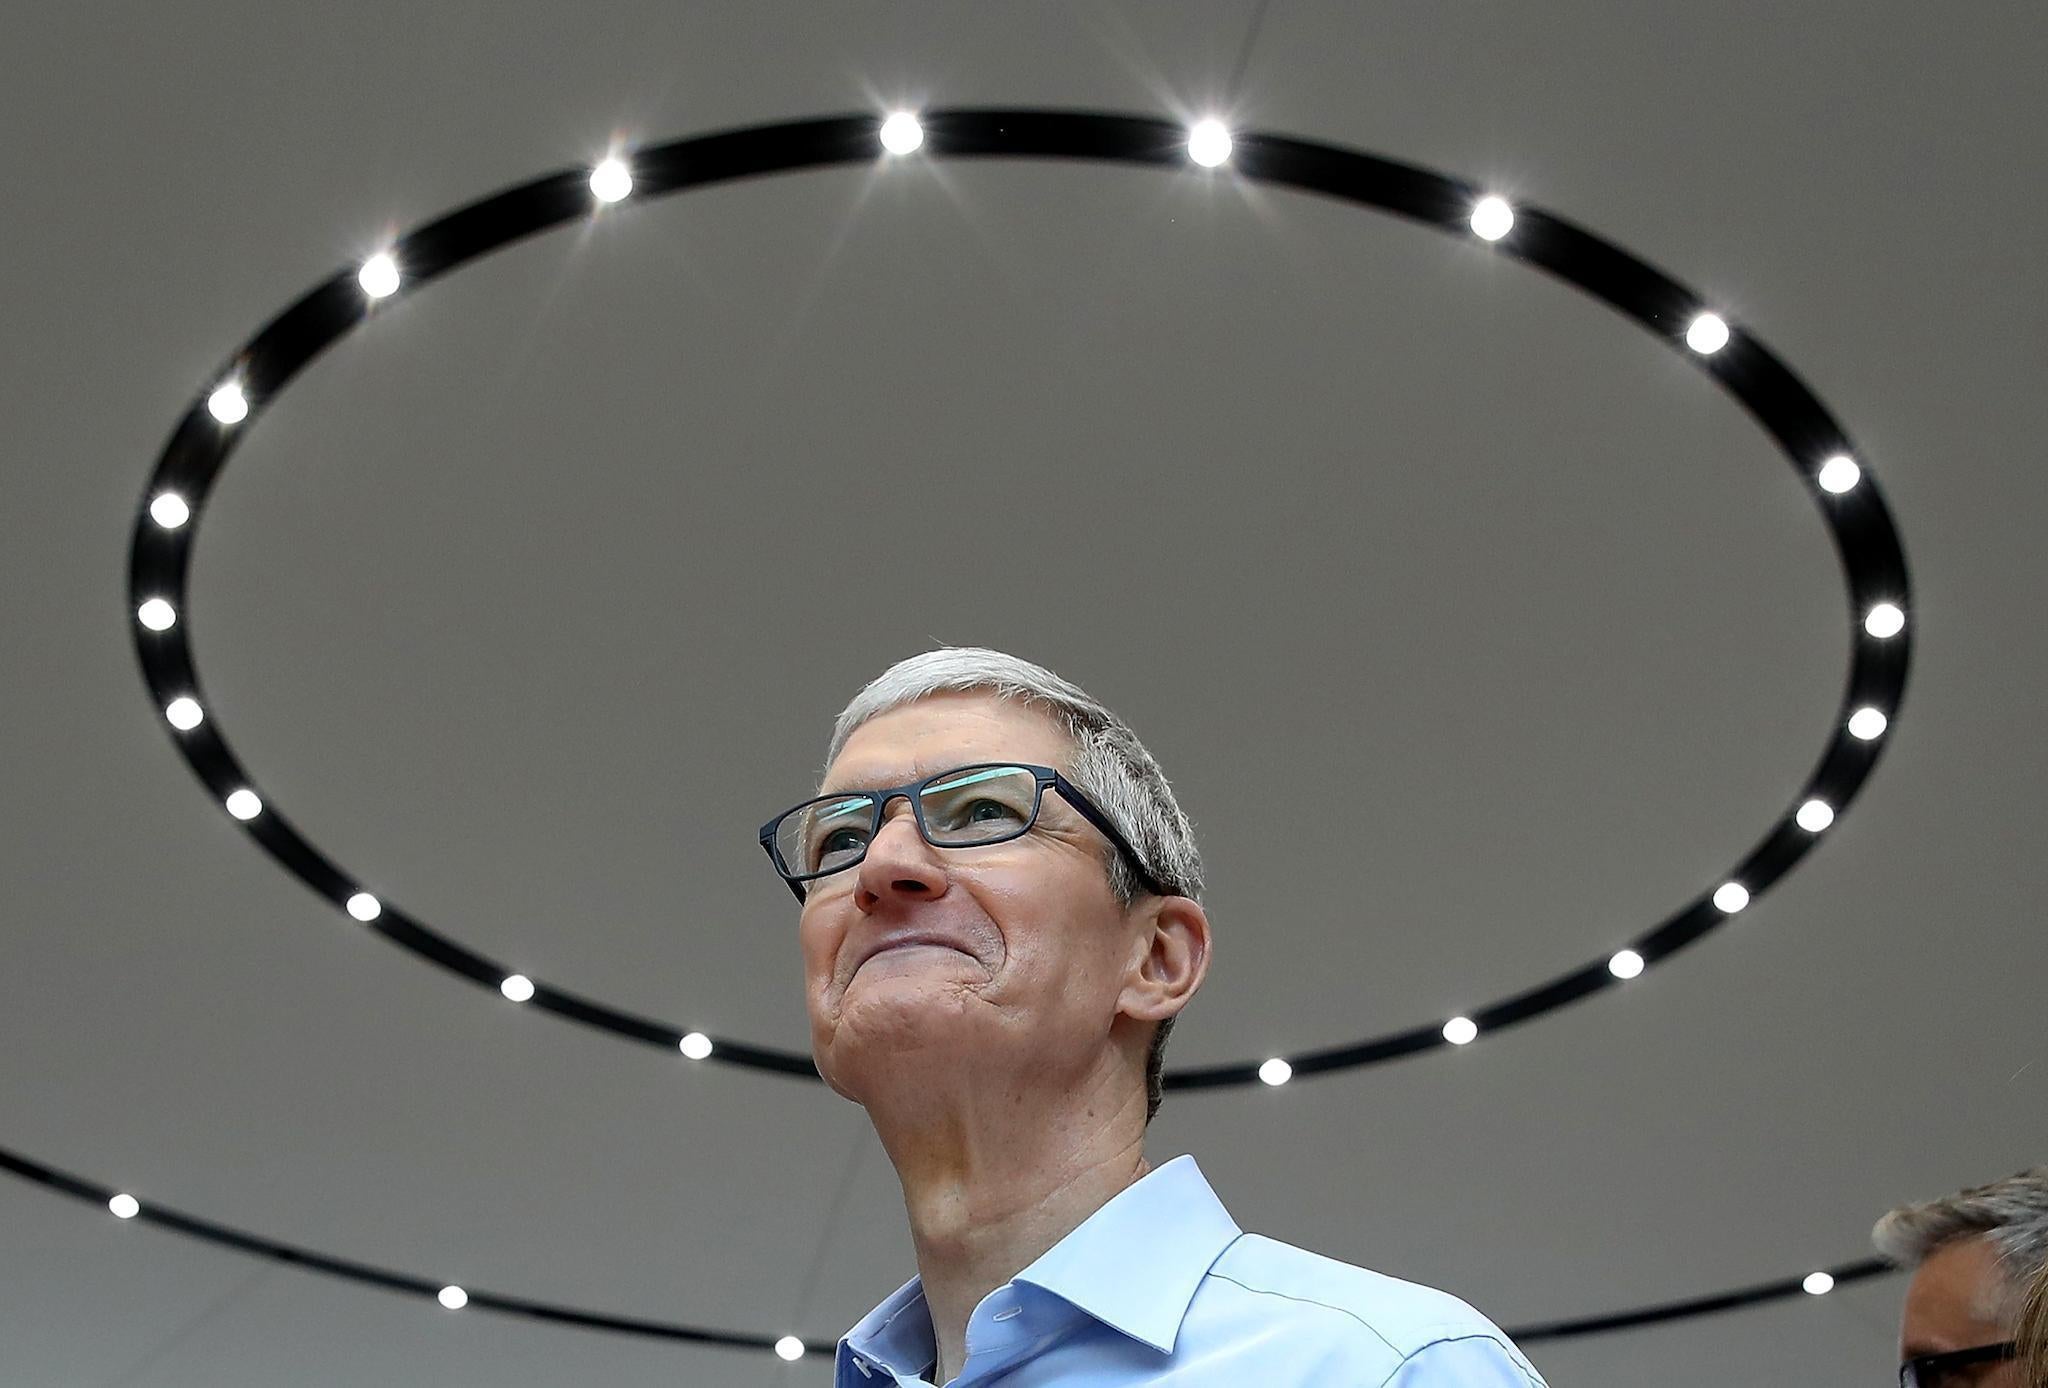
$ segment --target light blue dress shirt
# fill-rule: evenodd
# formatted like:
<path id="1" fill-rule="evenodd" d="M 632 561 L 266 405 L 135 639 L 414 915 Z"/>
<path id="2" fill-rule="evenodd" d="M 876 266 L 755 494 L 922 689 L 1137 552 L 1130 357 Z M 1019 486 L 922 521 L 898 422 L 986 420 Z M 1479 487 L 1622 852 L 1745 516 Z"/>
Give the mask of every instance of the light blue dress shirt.
<path id="1" fill-rule="evenodd" d="M 1189 1155 L 1183 1155 L 1146 1174 L 975 1307 L 965 1331 L 966 1361 L 952 1385 L 998 1384 L 1003 1388 L 1107 1388 L 1154 1384 L 1195 1388 L 1544 1388 L 1543 1379 L 1501 1330 L 1458 1298 L 1240 1230 Z M 835 1363 L 834 1388 L 916 1388 L 935 1365 L 935 1334 L 919 1278 L 912 1278 L 840 1340 Z"/>

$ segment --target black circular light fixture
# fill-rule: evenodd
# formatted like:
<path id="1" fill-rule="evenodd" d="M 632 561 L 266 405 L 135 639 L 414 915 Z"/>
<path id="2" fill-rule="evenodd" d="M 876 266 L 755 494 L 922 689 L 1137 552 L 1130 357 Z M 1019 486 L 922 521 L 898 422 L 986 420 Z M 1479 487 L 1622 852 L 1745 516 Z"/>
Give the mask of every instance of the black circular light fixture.
<path id="1" fill-rule="evenodd" d="M 446 1310 L 479 1309 L 606 1332 L 776 1353 L 781 1360 L 796 1361 L 809 1352 L 831 1353 L 837 1341 L 806 1341 L 791 1333 L 779 1336 L 610 1314 L 477 1289 L 343 1258 L 230 1227 L 120 1192 L 0 1147 L 0 1169 L 63 1195 L 106 1209 L 121 1221 L 138 1220 L 219 1246 L 367 1285 L 434 1300 Z M 1725 1312 L 1805 1295 L 1819 1297 L 1839 1287 L 1893 1271 L 1882 1259 L 1868 1258 L 1794 1276 L 1696 1297 L 1599 1314 L 1505 1328 L 1508 1337 L 1522 1344 L 1577 1338 Z"/>
<path id="2" fill-rule="evenodd" d="M 1902 699 L 1911 653 L 1909 574 L 1893 519 L 1841 426 L 1805 383 L 1754 336 L 1715 312 L 1711 302 L 1620 247 L 1554 213 L 1508 201 L 1437 172 L 1344 147 L 1284 135 L 1232 132 L 1212 121 L 1190 128 L 1153 116 L 1049 109 L 960 108 L 915 115 L 842 115 L 755 126 L 674 141 L 508 187 L 417 228 L 359 266 L 335 273 L 278 314 L 226 361 L 177 425 L 150 478 L 130 544 L 129 597 L 137 652 L 150 694 L 192 770 L 264 850 L 321 896 L 421 958 L 544 1012 L 686 1056 L 818 1079 L 811 1056 L 705 1034 L 630 1012 L 513 971 L 377 897 L 370 877 L 345 869 L 304 837 L 261 793 L 208 711 L 182 617 L 198 516 L 249 424 L 310 362 L 395 294 L 412 291 L 496 249 L 619 203 L 767 175 L 909 157 L 1071 160 L 1200 173 L 1227 165 L 1239 177 L 1381 210 L 1491 247 L 1572 284 L 1687 355 L 1759 422 L 1809 491 L 1838 550 L 1855 632 L 1841 713 L 1799 795 L 1722 879 L 1611 954 L 1453 1018 L 1282 1057 L 1168 1071 L 1169 1090 L 1286 1083 L 1293 1077 L 1361 1067 L 1472 1039 L 1554 1011 L 1635 976 L 1723 924 L 1799 862 L 1856 796 L 1875 764 Z"/>

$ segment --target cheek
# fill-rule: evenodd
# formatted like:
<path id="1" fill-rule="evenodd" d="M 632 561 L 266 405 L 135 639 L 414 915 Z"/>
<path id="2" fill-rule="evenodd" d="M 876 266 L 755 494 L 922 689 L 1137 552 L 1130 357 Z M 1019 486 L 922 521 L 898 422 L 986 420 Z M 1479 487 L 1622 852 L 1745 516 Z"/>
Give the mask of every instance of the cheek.
<path id="1" fill-rule="evenodd" d="M 817 921 L 801 923 L 799 929 L 799 948 L 804 975 L 808 985 L 830 977 L 838 946 L 839 933 Z"/>
<path id="2" fill-rule="evenodd" d="M 1019 926 L 1008 934 L 1008 970 L 1031 988 L 1078 1010 L 1094 1012 L 1107 1000 L 1113 1000 L 1122 987 L 1124 961 L 1111 923 L 1095 921 L 1089 925 L 1043 929 L 1035 922 Z"/>

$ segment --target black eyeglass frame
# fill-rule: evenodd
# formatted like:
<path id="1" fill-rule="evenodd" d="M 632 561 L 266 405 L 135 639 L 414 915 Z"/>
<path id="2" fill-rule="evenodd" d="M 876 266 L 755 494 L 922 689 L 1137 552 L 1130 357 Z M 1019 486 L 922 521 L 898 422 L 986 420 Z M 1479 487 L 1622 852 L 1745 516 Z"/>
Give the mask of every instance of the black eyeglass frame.
<path id="1" fill-rule="evenodd" d="M 801 904 L 807 900 L 807 890 L 800 884 L 855 867 L 864 861 L 868 847 L 880 830 L 888 803 L 897 798 L 908 798 L 921 836 L 928 845 L 939 848 L 983 847 L 1012 841 L 1030 832 L 1039 818 L 1046 788 L 1051 787 L 1111 841 L 1117 850 L 1132 864 L 1145 887 L 1162 895 L 1170 895 L 1121 833 L 1103 812 L 1056 768 L 1013 761 L 968 764 L 943 770 L 914 782 L 886 788 L 850 788 L 804 799 L 770 819 L 760 830 L 759 839 L 777 871 Z M 1030 819 L 1016 832 L 966 845 L 943 845 L 934 843 L 924 816 L 921 794 L 931 784 L 971 770 L 1013 768 L 1032 772 L 1036 782 Z M 788 869 L 775 845 L 777 827 L 789 814 L 823 801 L 859 796 L 874 797 L 874 810 L 867 844 L 863 844 L 858 856 L 846 863 L 816 873 L 794 873 Z"/>
<path id="2" fill-rule="evenodd" d="M 1923 1374 L 1933 1371 L 1945 1374 L 1950 1370 L 1981 1364 L 2013 1359 L 2016 1355 L 2016 1341 L 2008 1340 L 1964 1349 L 1914 1357 L 1903 1362 L 1899 1368 L 1898 1388 L 1939 1388 L 1938 1381 L 1923 1378 Z"/>

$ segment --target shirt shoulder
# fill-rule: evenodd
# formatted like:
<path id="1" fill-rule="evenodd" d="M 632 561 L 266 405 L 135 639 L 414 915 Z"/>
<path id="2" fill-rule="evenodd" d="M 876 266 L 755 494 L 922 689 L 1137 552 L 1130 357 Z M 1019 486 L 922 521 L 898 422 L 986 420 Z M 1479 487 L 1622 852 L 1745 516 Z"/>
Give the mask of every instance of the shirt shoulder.
<path id="1" fill-rule="evenodd" d="M 1235 1240 L 1210 1269 L 1209 1280 L 1263 1305 L 1269 1315 L 1280 1307 L 1305 1330 L 1313 1326 L 1348 1370 L 1346 1381 L 1373 1386 L 1388 1382 L 1419 1388 L 1438 1383 L 1499 1384 L 1503 1388 L 1542 1388 L 1543 1380 L 1505 1333 L 1472 1306 L 1450 1293 L 1346 1263 L 1262 1235 L 1246 1233 Z M 1497 1365 L 1499 1372 L 1491 1377 L 1468 1377 L 1456 1370 L 1441 1376 L 1431 1371 L 1437 1364 L 1469 1371 L 1484 1361 Z"/>

